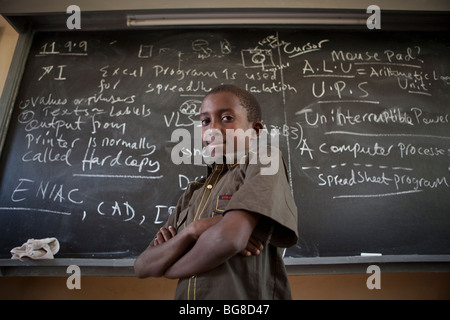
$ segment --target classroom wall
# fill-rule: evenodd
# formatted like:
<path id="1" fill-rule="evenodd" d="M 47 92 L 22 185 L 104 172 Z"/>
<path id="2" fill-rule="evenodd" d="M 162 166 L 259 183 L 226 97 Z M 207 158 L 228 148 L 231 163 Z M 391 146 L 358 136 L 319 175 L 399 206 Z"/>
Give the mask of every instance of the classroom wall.
<path id="1" fill-rule="evenodd" d="M 369 290 L 366 286 L 367 274 L 289 276 L 292 291 L 293 299 L 300 300 L 316 299 L 320 300 L 339 299 L 450 299 L 450 273 L 407 273 L 385 274 L 381 273 L 381 289 Z M 66 285 L 67 277 L 0 277 L 0 299 L 128 299 L 141 299 L 168 300 L 173 299 L 177 281 L 162 278 L 138 279 L 134 277 L 85 277 L 81 276 L 81 289 L 69 290 Z"/>
<path id="2" fill-rule="evenodd" d="M 0 18 L 0 94 L 3 90 L 4 84 L 5 83 L 11 61 L 13 56 L 16 43 L 18 39 L 18 35 L 15 31 L 7 22 L 1 15 Z"/>
<path id="3" fill-rule="evenodd" d="M 294 299 L 450 299 L 450 273 L 398 273 L 384 274 L 381 269 L 381 289 L 369 290 L 365 284 L 370 274 L 295 275 L 289 277 L 292 293 Z M 81 290 L 69 290 L 66 285 L 66 277 L 0 277 L 0 299 L 173 299 L 176 281 L 162 278 L 141 280 L 134 277 L 84 277 L 81 269 Z M 0 18 L 0 92 L 2 92 L 13 54 L 18 35 L 1 16 Z"/>

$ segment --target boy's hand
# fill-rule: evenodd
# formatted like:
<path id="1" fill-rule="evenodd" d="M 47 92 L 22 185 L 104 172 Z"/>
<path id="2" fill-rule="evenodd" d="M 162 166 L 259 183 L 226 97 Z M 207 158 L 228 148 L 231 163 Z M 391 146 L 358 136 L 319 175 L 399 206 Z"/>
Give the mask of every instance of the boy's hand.
<path id="1" fill-rule="evenodd" d="M 264 247 L 261 241 L 260 241 L 253 237 L 250 237 L 250 238 L 245 249 L 240 252 L 240 254 L 246 256 L 259 255 L 263 249 Z"/>
<path id="2" fill-rule="evenodd" d="M 169 240 L 174 237 L 177 233 L 176 229 L 174 227 L 170 226 L 167 228 L 163 227 L 158 232 L 154 240 L 154 245 L 156 246 L 165 242 Z"/>

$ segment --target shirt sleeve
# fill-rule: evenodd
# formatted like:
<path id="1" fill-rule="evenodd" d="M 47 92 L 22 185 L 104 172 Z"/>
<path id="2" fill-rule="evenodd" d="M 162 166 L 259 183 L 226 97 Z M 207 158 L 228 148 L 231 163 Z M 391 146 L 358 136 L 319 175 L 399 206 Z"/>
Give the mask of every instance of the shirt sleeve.
<path id="1" fill-rule="evenodd" d="M 287 172 L 281 152 L 277 149 L 272 147 L 272 152 L 278 153 L 278 157 L 271 157 L 269 158 L 279 163 L 262 164 L 261 161 L 251 161 L 256 158 L 249 155 L 248 163 L 241 165 L 242 174 L 245 175 L 244 182 L 240 187 L 233 195 L 225 210 L 224 214 L 229 211 L 234 210 L 244 210 L 262 215 L 254 231 L 253 235 L 263 241 L 269 240 L 274 246 L 286 248 L 296 244 L 298 239 L 297 214 L 297 208 L 290 189 L 287 176 Z M 274 165 L 279 165 L 275 170 L 267 170 Z"/>

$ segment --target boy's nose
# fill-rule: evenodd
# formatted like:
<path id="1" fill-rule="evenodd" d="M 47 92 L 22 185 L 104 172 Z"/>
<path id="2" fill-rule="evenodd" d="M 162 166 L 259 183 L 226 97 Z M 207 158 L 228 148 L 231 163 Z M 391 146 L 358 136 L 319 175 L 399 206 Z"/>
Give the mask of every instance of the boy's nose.
<path id="1" fill-rule="evenodd" d="M 220 127 L 219 129 L 220 125 L 220 122 L 213 119 L 210 122 L 209 128 L 215 130 L 213 129 L 218 129 L 219 131 Z"/>
<path id="2" fill-rule="evenodd" d="M 223 134 L 223 129 L 222 125 L 220 121 L 211 120 L 209 127 L 209 128 L 214 134 L 215 135 Z"/>
<path id="3" fill-rule="evenodd" d="M 218 137 L 222 135 L 220 130 L 216 128 L 209 128 L 205 133 L 208 139 L 208 140 L 212 141 L 215 140 L 216 137 Z"/>

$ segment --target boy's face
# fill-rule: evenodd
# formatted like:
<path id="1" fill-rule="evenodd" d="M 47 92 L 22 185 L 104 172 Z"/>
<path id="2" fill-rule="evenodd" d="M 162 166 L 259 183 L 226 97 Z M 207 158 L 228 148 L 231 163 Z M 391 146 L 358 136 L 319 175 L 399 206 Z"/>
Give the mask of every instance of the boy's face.
<path id="1" fill-rule="evenodd" d="M 219 92 L 207 96 L 203 101 L 201 107 L 200 119 L 202 126 L 202 141 L 208 152 L 214 157 L 220 157 L 224 153 L 229 154 L 233 153 L 236 154 L 240 152 L 236 149 L 239 145 L 238 140 L 245 141 L 245 149 L 248 149 L 249 142 L 247 138 L 255 138 L 258 134 L 259 130 L 263 127 L 261 122 L 257 122 L 253 123 L 248 121 L 247 110 L 242 106 L 238 97 L 232 93 L 226 92 Z M 228 129 L 228 138 L 230 139 L 230 133 L 234 133 L 234 150 L 229 150 L 231 141 L 228 141 L 227 147 L 227 131 Z M 252 132 L 252 137 L 249 136 L 249 132 Z M 241 134 L 244 132 L 248 133 L 245 135 Z M 239 131 L 235 130 L 242 129 Z"/>

